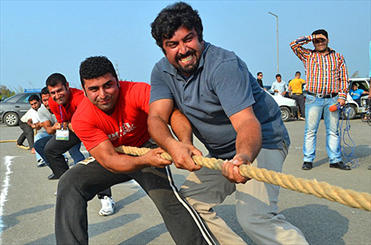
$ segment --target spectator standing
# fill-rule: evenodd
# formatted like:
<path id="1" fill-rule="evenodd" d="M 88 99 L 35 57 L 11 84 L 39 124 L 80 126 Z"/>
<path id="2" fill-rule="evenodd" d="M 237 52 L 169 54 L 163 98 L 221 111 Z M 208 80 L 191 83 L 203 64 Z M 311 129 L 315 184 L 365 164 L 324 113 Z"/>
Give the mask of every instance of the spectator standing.
<path id="1" fill-rule="evenodd" d="M 256 79 L 261 88 L 265 89 L 263 85 L 263 80 L 262 82 L 263 77 L 263 73 L 262 72 L 258 72 L 257 75 L 257 79 Z"/>
<path id="2" fill-rule="evenodd" d="M 278 95 L 285 96 L 287 92 L 288 87 L 286 82 L 282 80 L 282 76 L 280 74 L 276 74 L 276 81 L 272 83 L 271 90 L 272 91 L 273 91 L 275 95 Z"/>
<path id="3" fill-rule="evenodd" d="M 339 110 L 332 112 L 329 109 L 333 104 L 338 103 L 344 107 L 348 88 L 348 73 L 345 61 L 343 56 L 332 49 L 328 47 L 329 42 L 327 30 L 320 29 L 313 32 L 311 35 L 299 38 L 290 43 L 290 45 L 293 51 L 303 63 L 306 71 L 307 91 L 305 107 L 306 122 L 305 128 L 303 152 L 304 156 L 302 170 L 308 170 L 312 169 L 315 158 L 317 131 L 323 113 L 326 130 L 326 148 L 330 164 L 330 168 L 337 168 L 343 170 L 351 170 L 350 166 L 342 162 L 339 133 L 338 129 L 339 117 Z M 303 45 L 312 42 L 314 46 L 314 50 L 304 48 Z"/>
<path id="4" fill-rule="evenodd" d="M 289 84 L 288 90 L 291 91 L 291 96 L 295 101 L 299 109 L 298 114 L 298 116 L 297 116 L 299 120 L 305 120 L 305 102 L 303 92 L 302 90 L 303 84 L 307 83 L 304 81 L 306 80 L 301 79 L 301 75 L 300 71 L 297 71 L 295 74 L 295 78 L 290 81 Z"/>
<path id="5" fill-rule="evenodd" d="M 223 202 L 226 197 L 235 191 L 236 197 L 236 209 L 238 221 L 243 229 L 256 244 L 308 244 L 300 230 L 288 222 L 279 214 L 277 206 L 279 187 L 243 177 L 239 174 L 239 165 L 247 164 L 280 172 L 290 143 L 288 133 L 281 118 L 279 108 L 272 97 L 260 88 L 244 62 L 234 53 L 218 47 L 204 41 L 202 21 L 195 9 L 183 2 L 178 2 L 162 10 L 151 25 L 152 35 L 165 56 L 155 64 L 151 76 L 151 94 L 150 109 L 148 121 L 150 134 L 157 143 L 171 155 L 176 166 L 192 171 L 182 186 L 181 193 L 200 214 L 221 244 L 247 244 L 214 212 L 214 207 Z M 192 128 L 194 133 L 207 148 L 211 157 L 233 160 L 223 162 L 222 172 L 196 166 L 191 157 L 202 153 L 192 145 Z M 189 123 L 174 124 L 182 134 L 175 134 L 180 141 L 174 139 L 166 123 L 172 121 L 170 114 L 175 106 L 188 117 Z"/>

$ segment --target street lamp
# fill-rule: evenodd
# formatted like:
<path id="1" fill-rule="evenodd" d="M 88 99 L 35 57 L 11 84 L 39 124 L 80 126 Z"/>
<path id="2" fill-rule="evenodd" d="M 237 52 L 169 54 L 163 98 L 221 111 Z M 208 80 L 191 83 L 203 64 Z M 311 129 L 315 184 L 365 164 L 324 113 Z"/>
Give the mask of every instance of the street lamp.
<path id="1" fill-rule="evenodd" d="M 277 75 L 279 72 L 279 36 L 278 21 L 278 15 L 274 14 L 275 13 L 267 12 L 270 14 L 276 17 L 277 27 L 276 32 L 277 30 Z"/>

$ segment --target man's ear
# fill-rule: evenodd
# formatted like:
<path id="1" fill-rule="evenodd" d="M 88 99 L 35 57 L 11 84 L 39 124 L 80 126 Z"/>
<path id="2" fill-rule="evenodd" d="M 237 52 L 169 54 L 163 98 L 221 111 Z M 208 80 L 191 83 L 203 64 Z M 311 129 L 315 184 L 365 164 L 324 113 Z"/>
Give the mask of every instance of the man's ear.
<path id="1" fill-rule="evenodd" d="M 85 97 L 87 97 L 87 94 L 85 89 L 83 85 L 82 88 L 82 89 L 84 93 Z"/>
<path id="2" fill-rule="evenodd" d="M 69 87 L 69 82 L 66 82 L 66 88 L 68 91 Z"/>

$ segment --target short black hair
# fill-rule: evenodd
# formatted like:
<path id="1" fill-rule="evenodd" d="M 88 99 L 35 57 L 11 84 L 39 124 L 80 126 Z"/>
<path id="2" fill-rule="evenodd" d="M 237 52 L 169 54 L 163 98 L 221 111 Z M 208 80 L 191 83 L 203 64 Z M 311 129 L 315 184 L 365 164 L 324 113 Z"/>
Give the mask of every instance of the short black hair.
<path id="1" fill-rule="evenodd" d="M 63 86 L 67 87 L 67 81 L 64 75 L 63 75 L 59 73 L 53 73 L 47 78 L 46 82 L 46 86 L 48 86 L 55 87 L 57 84 L 62 83 Z"/>
<path id="2" fill-rule="evenodd" d="M 45 88 L 42 88 L 41 93 L 41 95 L 45 94 L 49 94 L 49 91 L 47 87 L 43 87 Z"/>
<path id="3" fill-rule="evenodd" d="M 116 71 L 112 63 L 107 57 L 103 56 L 94 56 L 86 58 L 83 62 L 81 62 L 79 71 L 81 84 L 84 89 L 84 79 L 91 79 L 100 77 L 105 75 L 109 73 L 116 78 L 117 82 L 119 81 L 117 76 Z"/>
<path id="4" fill-rule="evenodd" d="M 32 94 L 28 99 L 28 101 L 29 103 L 34 100 L 40 101 L 40 97 L 36 94 Z"/>
<path id="5" fill-rule="evenodd" d="M 260 74 L 264 74 L 262 72 L 258 72 L 257 75 L 258 77 Z"/>
<path id="6" fill-rule="evenodd" d="M 321 34 L 324 35 L 328 40 L 328 34 L 326 30 L 322 29 L 317 29 L 319 30 L 315 30 L 312 34 L 313 35 Z"/>
<path id="7" fill-rule="evenodd" d="M 277 78 L 278 77 L 282 77 L 281 74 L 276 74 L 275 78 L 276 77 Z"/>
<path id="8" fill-rule="evenodd" d="M 295 75 L 299 74 L 300 76 L 301 74 L 301 72 L 300 71 L 296 71 Z"/>
<path id="9" fill-rule="evenodd" d="M 178 2 L 168 6 L 161 11 L 156 18 L 151 24 L 151 31 L 152 37 L 156 40 L 156 44 L 164 51 L 163 44 L 163 40 L 172 38 L 176 30 L 177 30 L 182 26 L 190 30 L 194 28 L 198 36 L 199 42 L 203 41 L 203 28 L 202 21 L 198 13 L 198 11 L 193 9 L 189 4 L 182 2 Z"/>

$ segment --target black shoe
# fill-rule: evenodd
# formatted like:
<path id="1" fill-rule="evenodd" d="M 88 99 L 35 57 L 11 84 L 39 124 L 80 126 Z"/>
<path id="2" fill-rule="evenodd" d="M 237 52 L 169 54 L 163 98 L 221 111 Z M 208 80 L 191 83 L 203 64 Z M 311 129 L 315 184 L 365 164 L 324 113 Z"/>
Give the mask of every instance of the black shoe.
<path id="1" fill-rule="evenodd" d="M 54 173 L 50 174 L 47 178 L 50 180 L 59 179 L 53 174 Z"/>
<path id="2" fill-rule="evenodd" d="M 304 162 L 302 166 L 302 170 L 311 170 L 312 168 L 313 167 L 311 162 Z"/>
<path id="3" fill-rule="evenodd" d="M 351 167 L 350 166 L 345 164 L 342 162 L 337 162 L 339 163 L 330 164 L 330 168 L 338 168 L 342 170 L 351 170 Z"/>

